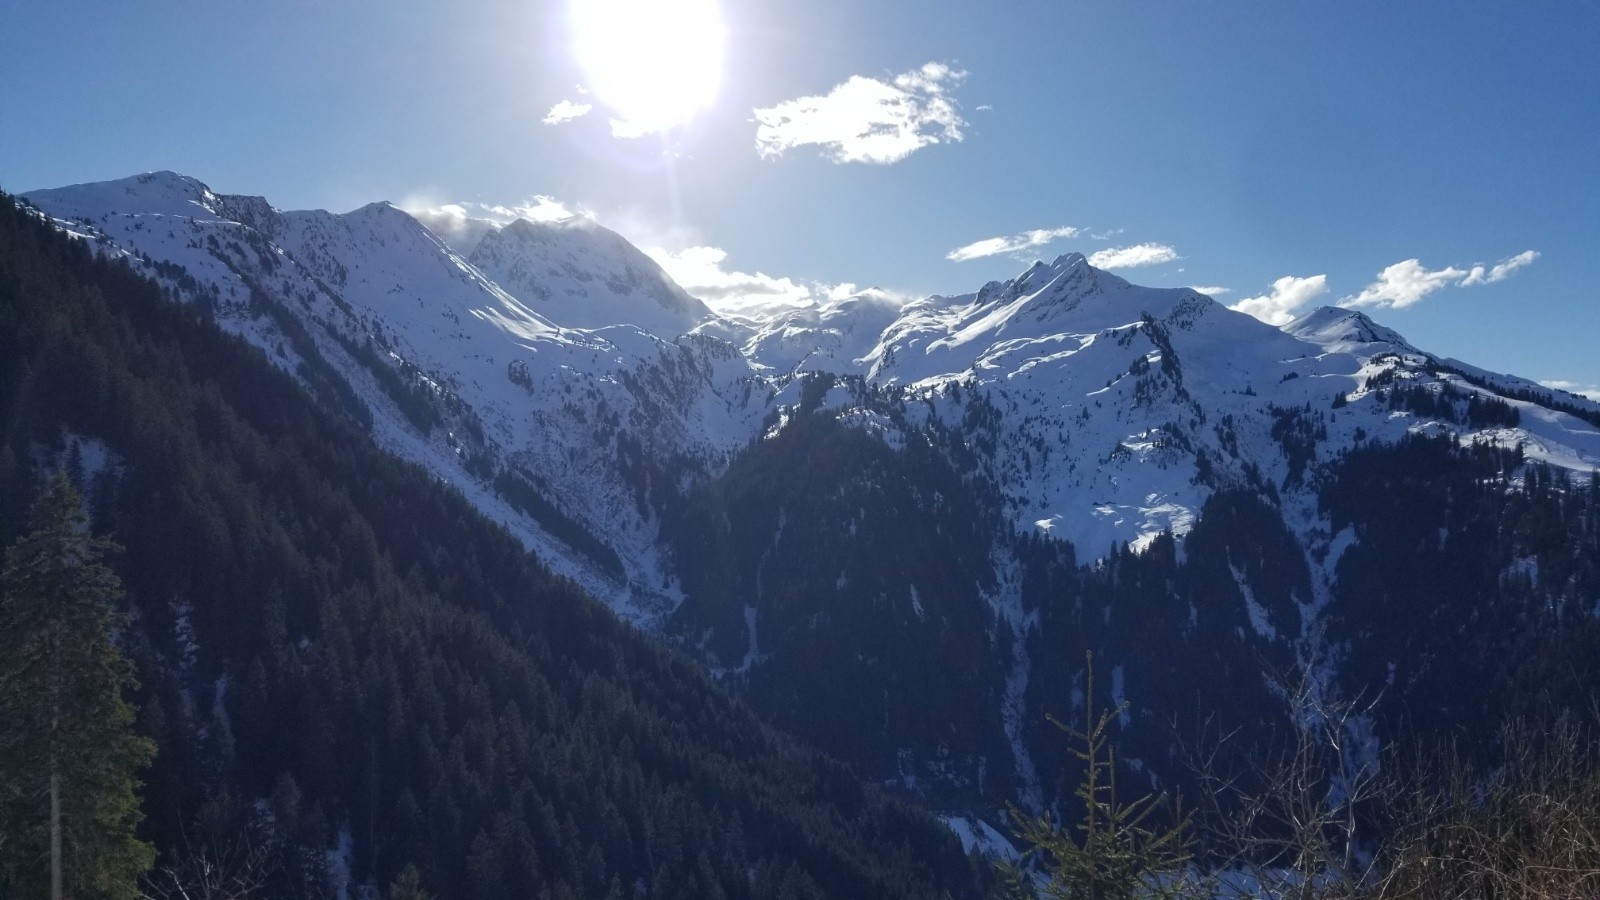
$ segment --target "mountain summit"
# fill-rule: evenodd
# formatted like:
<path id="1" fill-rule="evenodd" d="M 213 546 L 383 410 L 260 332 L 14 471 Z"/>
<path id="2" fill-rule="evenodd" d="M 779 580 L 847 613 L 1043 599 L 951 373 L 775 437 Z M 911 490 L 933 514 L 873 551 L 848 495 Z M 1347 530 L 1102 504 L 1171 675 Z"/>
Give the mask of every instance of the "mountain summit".
<path id="1" fill-rule="evenodd" d="M 543 316 L 569 327 L 593 330 L 618 325 L 633 325 L 668 339 L 689 331 L 712 315 L 708 308 L 673 282 L 658 264 L 619 235 L 580 215 L 554 222 L 534 222 L 521 218 L 485 235 L 467 258 L 488 276 Z"/>

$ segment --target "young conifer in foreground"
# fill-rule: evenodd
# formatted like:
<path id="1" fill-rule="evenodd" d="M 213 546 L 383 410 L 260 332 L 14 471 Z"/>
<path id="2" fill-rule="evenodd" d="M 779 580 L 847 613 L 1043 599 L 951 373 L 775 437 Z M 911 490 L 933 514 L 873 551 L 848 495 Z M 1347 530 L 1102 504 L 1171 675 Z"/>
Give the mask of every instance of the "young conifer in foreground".
<path id="1" fill-rule="evenodd" d="M 1042 897 L 1078 900 L 1121 900 L 1187 896 L 1189 889 L 1187 865 L 1190 860 L 1189 818 L 1176 808 L 1171 825 L 1155 821 L 1167 811 L 1167 796 L 1147 794 L 1127 803 L 1118 794 L 1115 750 L 1111 742 L 1110 728 L 1124 710 L 1123 705 L 1096 713 L 1094 698 L 1093 653 L 1086 654 L 1087 674 L 1083 731 L 1070 727 L 1052 717 L 1050 721 L 1079 744 L 1071 751 L 1084 765 L 1084 774 L 1075 794 L 1084 807 L 1084 819 L 1075 830 L 1061 827 L 1048 812 L 1030 817 L 1013 805 L 1009 807 L 1016 835 L 1036 856 L 1041 875 L 1036 879 L 1020 868 L 1010 868 L 1006 873 L 1014 897 Z"/>

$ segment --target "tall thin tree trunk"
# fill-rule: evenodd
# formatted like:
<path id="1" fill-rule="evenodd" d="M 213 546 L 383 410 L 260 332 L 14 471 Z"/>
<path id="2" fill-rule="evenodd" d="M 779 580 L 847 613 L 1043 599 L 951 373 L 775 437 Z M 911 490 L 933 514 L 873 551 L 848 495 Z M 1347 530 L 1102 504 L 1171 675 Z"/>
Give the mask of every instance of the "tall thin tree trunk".
<path id="1" fill-rule="evenodd" d="M 49 787 L 50 809 L 50 856 L 51 878 L 51 900 L 62 900 L 62 873 L 61 820 L 59 774 L 51 771 Z"/>
<path id="2" fill-rule="evenodd" d="M 64 674 L 61 648 L 64 643 L 61 627 L 58 623 L 52 630 L 51 639 L 49 694 L 50 724 L 48 750 L 50 817 L 50 846 L 51 900 L 63 900 L 61 812 L 59 754 Z"/>

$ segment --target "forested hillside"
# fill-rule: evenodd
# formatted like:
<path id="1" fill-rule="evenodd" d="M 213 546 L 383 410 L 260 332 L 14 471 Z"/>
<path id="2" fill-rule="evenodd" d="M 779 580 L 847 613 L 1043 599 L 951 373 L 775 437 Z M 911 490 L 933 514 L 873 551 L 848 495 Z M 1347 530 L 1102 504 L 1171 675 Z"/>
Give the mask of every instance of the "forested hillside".
<path id="1" fill-rule="evenodd" d="M 1312 671 L 1326 696 L 1383 700 L 1361 723 L 1363 751 L 1405 746 L 1417 730 L 1486 741 L 1505 713 L 1535 702 L 1551 714 L 1587 705 L 1599 589 L 1591 472 L 1600 464 L 1600 403 L 1430 353 L 1356 310 L 1323 306 L 1277 328 L 1191 289 L 1140 287 L 1072 252 L 964 294 L 892 302 L 870 292 L 743 320 L 695 302 L 627 240 L 592 223 L 523 223 L 483 237 L 482 253 L 450 246 L 416 219 L 381 201 L 344 214 L 276 209 L 266 198 L 217 192 L 191 176 L 159 172 L 30 193 L 52 224 L 153 278 L 167 294 L 263 352 L 332 415 L 447 485 L 623 618 L 688 653 L 761 717 L 942 814 L 1003 828 L 1007 801 L 1037 812 L 1072 796 L 1073 766 L 1047 716 L 1069 717 L 1082 702 L 1085 651 L 1094 650 L 1123 721 L 1121 758 L 1165 786 L 1184 781 L 1183 747 L 1204 732 L 1236 734 L 1242 757 L 1303 719 L 1280 690 Z M 230 667 L 229 698 L 246 678 L 245 659 Z"/>
<path id="2" fill-rule="evenodd" d="M 422 470 L 381 453 L 346 417 L 330 416 L 257 350 L 213 327 L 201 306 L 180 306 L 122 263 L 105 260 L 0 194 L 0 546 L 22 533 L 28 501 L 51 469 L 65 465 L 88 497 L 94 529 L 124 546 L 110 562 L 125 584 L 133 626 L 120 640 L 139 668 L 138 725 L 160 748 L 143 786 L 144 830 L 168 862 L 241 842 L 271 849 L 273 896 L 331 896 L 341 880 L 384 887 L 409 863 L 438 898 L 587 897 L 922 897 L 978 895 L 981 875 L 938 821 L 867 788 L 846 768 L 769 730 L 686 660 L 658 648 L 539 565 L 515 540 Z"/>
<path id="3" fill-rule="evenodd" d="M 1008 799 L 1071 811 L 1081 767 L 1049 720 L 1077 721 L 1083 712 L 1087 651 L 1098 661 L 1111 705 L 1125 704 L 1117 732 L 1118 754 L 1132 782 L 1197 795 L 1196 754 L 1239 770 L 1298 732 L 1311 701 L 1356 704 L 1348 762 L 1376 771 L 1384 751 L 1403 756 L 1449 746 L 1491 765 L 1501 728 L 1514 721 L 1547 724 L 1587 714 L 1600 683 L 1600 480 L 1527 459 L 1523 452 L 1424 434 L 1362 444 L 1333 456 L 1302 485 L 1325 528 L 1322 554 L 1303 550 L 1290 523 L 1289 491 L 1264 478 L 1214 491 L 1182 540 L 1163 532 L 1139 549 L 1115 543 L 1103 557 L 1037 531 L 1012 533 L 998 521 L 999 502 L 980 465 L 983 445 L 937 423 L 911 424 L 913 405 L 854 384 L 852 401 L 900 432 L 894 444 L 801 403 L 787 422 L 681 500 L 671 521 L 687 596 L 674 621 L 683 635 L 766 716 L 936 804 L 995 817 Z M 1317 410 L 1283 410 L 1283 440 L 1314 433 Z M 965 422 L 989 415 L 982 393 L 968 391 Z M 806 393 L 818 397 L 836 384 L 818 375 Z"/>

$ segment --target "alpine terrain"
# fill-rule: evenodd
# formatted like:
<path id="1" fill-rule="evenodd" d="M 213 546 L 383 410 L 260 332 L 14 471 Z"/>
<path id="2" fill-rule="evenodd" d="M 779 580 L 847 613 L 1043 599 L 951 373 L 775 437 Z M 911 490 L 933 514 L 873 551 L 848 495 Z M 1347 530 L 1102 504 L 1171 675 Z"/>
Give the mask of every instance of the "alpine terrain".
<path id="1" fill-rule="evenodd" d="M 969 293 L 899 302 L 877 291 L 736 317 L 716 314 L 620 236 L 586 219 L 493 226 L 472 246 L 453 247 L 396 206 L 379 202 L 345 214 L 278 210 L 263 198 L 218 194 L 191 177 L 164 172 L 22 195 L 50 224 L 159 283 L 163 293 L 262 351 L 334 417 L 458 492 L 549 566 L 630 623 L 689 654 L 772 724 L 849 763 L 856 773 L 940 812 L 969 845 L 996 844 L 1006 803 L 1037 811 L 1069 803 L 1075 775 L 1051 716 L 1081 719 L 1085 704 L 1121 704 L 1121 759 L 1131 775 L 1157 789 L 1187 782 L 1186 751 L 1220 733 L 1241 753 L 1307 713 L 1284 686 L 1305 678 L 1320 698 L 1366 698 L 1345 752 L 1358 765 L 1404 735 L 1486 736 L 1510 713 L 1586 707 L 1600 679 L 1600 403 L 1430 353 L 1359 312 L 1328 306 L 1275 328 L 1192 290 L 1141 288 L 1070 253 Z M 249 660 L 223 652 L 226 618 L 196 640 L 215 691 L 202 701 L 228 712 L 252 679 Z M 1102 697 L 1086 697 L 1085 651 L 1093 651 Z M 217 598 L 181 595 L 174 603 L 197 610 Z"/>

